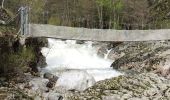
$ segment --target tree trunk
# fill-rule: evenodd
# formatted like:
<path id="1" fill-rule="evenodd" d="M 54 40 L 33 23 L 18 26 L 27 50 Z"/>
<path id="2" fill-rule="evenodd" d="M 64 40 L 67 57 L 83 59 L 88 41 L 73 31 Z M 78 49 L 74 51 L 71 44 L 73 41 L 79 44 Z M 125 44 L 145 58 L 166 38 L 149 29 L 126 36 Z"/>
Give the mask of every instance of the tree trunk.
<path id="1" fill-rule="evenodd" d="M 103 28 L 103 7 L 98 7 L 98 11 L 99 21 L 99 26 L 102 30 Z"/>
<path id="2" fill-rule="evenodd" d="M 2 0 L 2 2 L 1 7 L 4 8 L 4 1 L 6 0 Z"/>

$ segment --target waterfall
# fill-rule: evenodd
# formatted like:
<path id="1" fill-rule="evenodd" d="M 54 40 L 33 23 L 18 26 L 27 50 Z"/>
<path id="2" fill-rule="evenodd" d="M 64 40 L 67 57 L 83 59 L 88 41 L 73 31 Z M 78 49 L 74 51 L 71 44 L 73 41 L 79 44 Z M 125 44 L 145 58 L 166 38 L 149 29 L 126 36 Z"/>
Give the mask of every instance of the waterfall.
<path id="1" fill-rule="evenodd" d="M 65 41 L 52 39 L 48 39 L 49 45 L 49 47 L 46 47 L 42 48 L 42 52 L 45 57 L 46 55 L 47 66 L 44 70 L 52 73 L 57 74 L 61 73 L 67 70 L 81 70 L 85 71 L 94 77 L 95 81 L 98 81 L 114 77 L 121 75 L 121 73 L 117 71 L 112 69 L 110 66 L 112 63 L 112 61 L 106 58 L 101 58 L 97 55 L 97 51 L 98 51 L 97 47 L 92 45 L 94 43 L 89 41 L 82 44 L 76 44 L 76 41 L 74 40 L 67 40 Z M 109 50 L 108 52 L 110 52 Z"/>

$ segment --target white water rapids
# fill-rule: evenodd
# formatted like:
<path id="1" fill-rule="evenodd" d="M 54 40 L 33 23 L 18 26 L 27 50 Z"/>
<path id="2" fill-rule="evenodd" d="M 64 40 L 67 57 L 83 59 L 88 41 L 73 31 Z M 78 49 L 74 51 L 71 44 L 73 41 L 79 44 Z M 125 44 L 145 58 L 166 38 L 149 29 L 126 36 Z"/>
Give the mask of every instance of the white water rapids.
<path id="1" fill-rule="evenodd" d="M 48 48 L 44 47 L 42 50 L 43 55 L 46 56 L 47 66 L 45 69 L 45 70 L 55 74 L 61 72 L 65 70 L 80 70 L 87 71 L 87 73 L 93 76 L 96 82 L 97 81 L 98 81 L 114 77 L 121 75 L 122 74 L 112 69 L 110 66 L 112 62 L 111 60 L 107 59 L 101 58 L 98 56 L 97 55 L 97 47 L 93 46 L 92 47 L 92 42 L 87 42 L 83 44 L 76 44 L 76 41 L 72 40 L 63 41 L 59 40 L 52 39 L 48 39 L 49 45 L 49 47 Z M 105 58 L 107 58 L 106 56 Z"/>

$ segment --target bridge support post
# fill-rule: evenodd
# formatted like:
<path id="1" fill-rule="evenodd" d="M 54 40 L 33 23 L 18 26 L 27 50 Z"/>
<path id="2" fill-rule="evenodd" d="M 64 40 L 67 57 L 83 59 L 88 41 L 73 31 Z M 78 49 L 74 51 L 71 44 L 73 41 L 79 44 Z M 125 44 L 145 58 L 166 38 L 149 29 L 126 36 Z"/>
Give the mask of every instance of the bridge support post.
<path id="1" fill-rule="evenodd" d="M 21 15 L 21 19 L 20 17 L 21 21 L 21 34 L 22 36 L 27 35 L 28 35 L 29 31 L 29 27 L 28 18 L 28 7 L 21 7 L 20 9 Z"/>
<path id="2" fill-rule="evenodd" d="M 25 40 L 27 35 L 29 35 L 29 29 L 28 16 L 28 9 L 29 11 L 28 7 L 20 7 L 20 15 L 21 13 L 20 18 L 21 22 L 19 23 L 21 24 L 20 29 L 21 30 L 20 34 L 21 32 L 20 37 L 21 35 L 20 39 L 20 42 L 23 46 L 25 44 Z"/>

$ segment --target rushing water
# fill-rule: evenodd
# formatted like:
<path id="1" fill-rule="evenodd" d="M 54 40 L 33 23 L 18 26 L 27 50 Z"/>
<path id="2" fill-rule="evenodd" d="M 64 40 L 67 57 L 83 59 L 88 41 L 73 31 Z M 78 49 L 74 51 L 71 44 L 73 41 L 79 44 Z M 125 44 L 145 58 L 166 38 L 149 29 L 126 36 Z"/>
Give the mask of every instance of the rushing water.
<path id="1" fill-rule="evenodd" d="M 87 42 L 83 44 L 76 44 L 76 41 L 72 40 L 63 41 L 59 40 L 52 39 L 48 39 L 49 45 L 49 47 L 47 48 L 43 48 L 42 51 L 43 55 L 46 56 L 47 66 L 45 69 L 47 72 L 47 70 L 53 73 L 61 72 L 64 70 L 82 70 L 86 71 L 91 75 L 93 76 L 96 81 L 102 80 L 113 77 L 120 76 L 118 75 L 122 74 L 112 69 L 110 66 L 112 62 L 111 60 L 107 59 L 107 53 L 105 58 L 101 58 L 98 56 L 97 55 L 97 47 L 93 46 L 92 47 L 92 42 Z"/>

